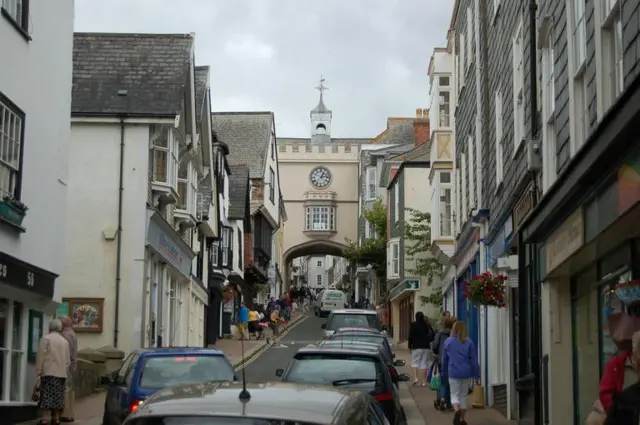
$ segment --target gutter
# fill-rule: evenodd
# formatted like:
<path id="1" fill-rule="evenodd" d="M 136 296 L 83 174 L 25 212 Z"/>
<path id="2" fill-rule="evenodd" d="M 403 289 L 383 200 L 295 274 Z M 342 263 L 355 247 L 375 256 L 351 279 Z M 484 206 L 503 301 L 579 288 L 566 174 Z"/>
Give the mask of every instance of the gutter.
<path id="1" fill-rule="evenodd" d="M 125 119 L 128 115 L 124 114 L 119 116 L 120 120 L 120 150 L 119 173 L 118 204 L 117 232 L 116 263 L 115 293 L 114 322 L 114 328 L 113 347 L 118 349 L 119 320 L 120 302 L 122 250 L 122 233 L 123 211 L 124 174 L 125 139 Z"/>

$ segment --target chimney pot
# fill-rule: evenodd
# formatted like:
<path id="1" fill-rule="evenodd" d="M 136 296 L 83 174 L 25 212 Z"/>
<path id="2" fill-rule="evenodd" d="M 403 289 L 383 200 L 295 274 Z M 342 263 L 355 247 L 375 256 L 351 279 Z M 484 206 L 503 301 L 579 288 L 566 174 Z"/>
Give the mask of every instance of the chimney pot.
<path id="1" fill-rule="evenodd" d="M 420 119 L 421 117 L 422 119 L 423 112 L 421 108 L 417 108 L 416 111 L 416 118 Z"/>

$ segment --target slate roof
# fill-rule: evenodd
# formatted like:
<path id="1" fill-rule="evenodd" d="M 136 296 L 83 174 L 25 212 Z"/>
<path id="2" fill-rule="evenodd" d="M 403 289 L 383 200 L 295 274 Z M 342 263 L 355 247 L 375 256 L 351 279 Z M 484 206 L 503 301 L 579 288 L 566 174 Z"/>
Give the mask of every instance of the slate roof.
<path id="1" fill-rule="evenodd" d="M 414 118 L 395 118 L 391 117 L 387 119 L 387 127 L 384 131 L 371 141 L 371 143 L 378 144 L 397 144 L 414 143 L 414 128 L 413 126 Z"/>
<path id="2" fill-rule="evenodd" d="M 138 34 L 116 33 L 75 33 L 73 47 L 72 115 L 101 115 L 134 114 L 140 116 L 162 116 L 171 117 L 177 115 L 182 110 L 184 89 L 188 80 L 189 62 L 192 57 L 194 36 L 190 34 Z M 127 96 L 118 96 L 119 90 L 127 90 Z"/>
<path id="3" fill-rule="evenodd" d="M 203 114 L 205 110 L 203 105 L 206 95 L 209 84 L 210 66 L 196 66 L 195 69 L 195 98 L 196 116 L 198 120 L 203 120 Z"/>
<path id="4" fill-rule="evenodd" d="M 229 179 L 229 193 L 230 193 L 228 218 L 233 219 L 245 219 L 247 212 L 247 199 L 249 187 L 249 178 L 250 170 L 248 166 L 244 164 L 236 164 L 230 166 L 231 172 Z"/>
<path id="5" fill-rule="evenodd" d="M 268 146 L 270 141 L 273 118 L 273 112 L 213 112 L 212 117 L 212 127 L 218 139 L 228 145 L 230 152 L 228 159 L 229 163 L 245 164 L 249 167 L 251 179 L 264 179 Z"/>
<path id="6" fill-rule="evenodd" d="M 388 159 L 391 161 L 414 162 L 413 161 L 426 161 L 430 160 L 431 142 L 430 140 L 407 152 L 396 155 Z"/>

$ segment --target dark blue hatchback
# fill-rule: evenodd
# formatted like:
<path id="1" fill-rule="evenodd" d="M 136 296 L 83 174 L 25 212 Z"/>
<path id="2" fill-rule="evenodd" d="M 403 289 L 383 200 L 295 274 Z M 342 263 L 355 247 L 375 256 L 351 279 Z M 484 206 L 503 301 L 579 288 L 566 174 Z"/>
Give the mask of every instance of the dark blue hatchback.
<path id="1" fill-rule="evenodd" d="M 214 381 L 228 381 L 236 379 L 235 371 L 231 363 L 224 353 L 216 349 L 192 348 L 173 348 L 153 348 L 134 351 L 126 358 L 121 368 L 111 376 L 103 379 L 109 386 L 105 401 L 103 425 L 120 425 L 130 413 L 135 412 L 146 399 L 159 390 L 178 384 Z"/>

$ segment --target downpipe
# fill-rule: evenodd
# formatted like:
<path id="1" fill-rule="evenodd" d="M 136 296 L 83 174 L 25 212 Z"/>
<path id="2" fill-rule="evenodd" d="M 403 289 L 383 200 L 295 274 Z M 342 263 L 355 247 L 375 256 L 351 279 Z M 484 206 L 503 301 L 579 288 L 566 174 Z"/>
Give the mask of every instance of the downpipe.
<path id="1" fill-rule="evenodd" d="M 113 347 L 118 349 L 119 335 L 119 318 L 120 302 L 121 280 L 122 246 L 122 233 L 123 211 L 124 174 L 125 139 L 125 115 L 120 116 L 120 150 L 119 173 L 118 206 L 117 231 L 116 250 L 116 270 L 115 287 L 114 328 Z"/>

